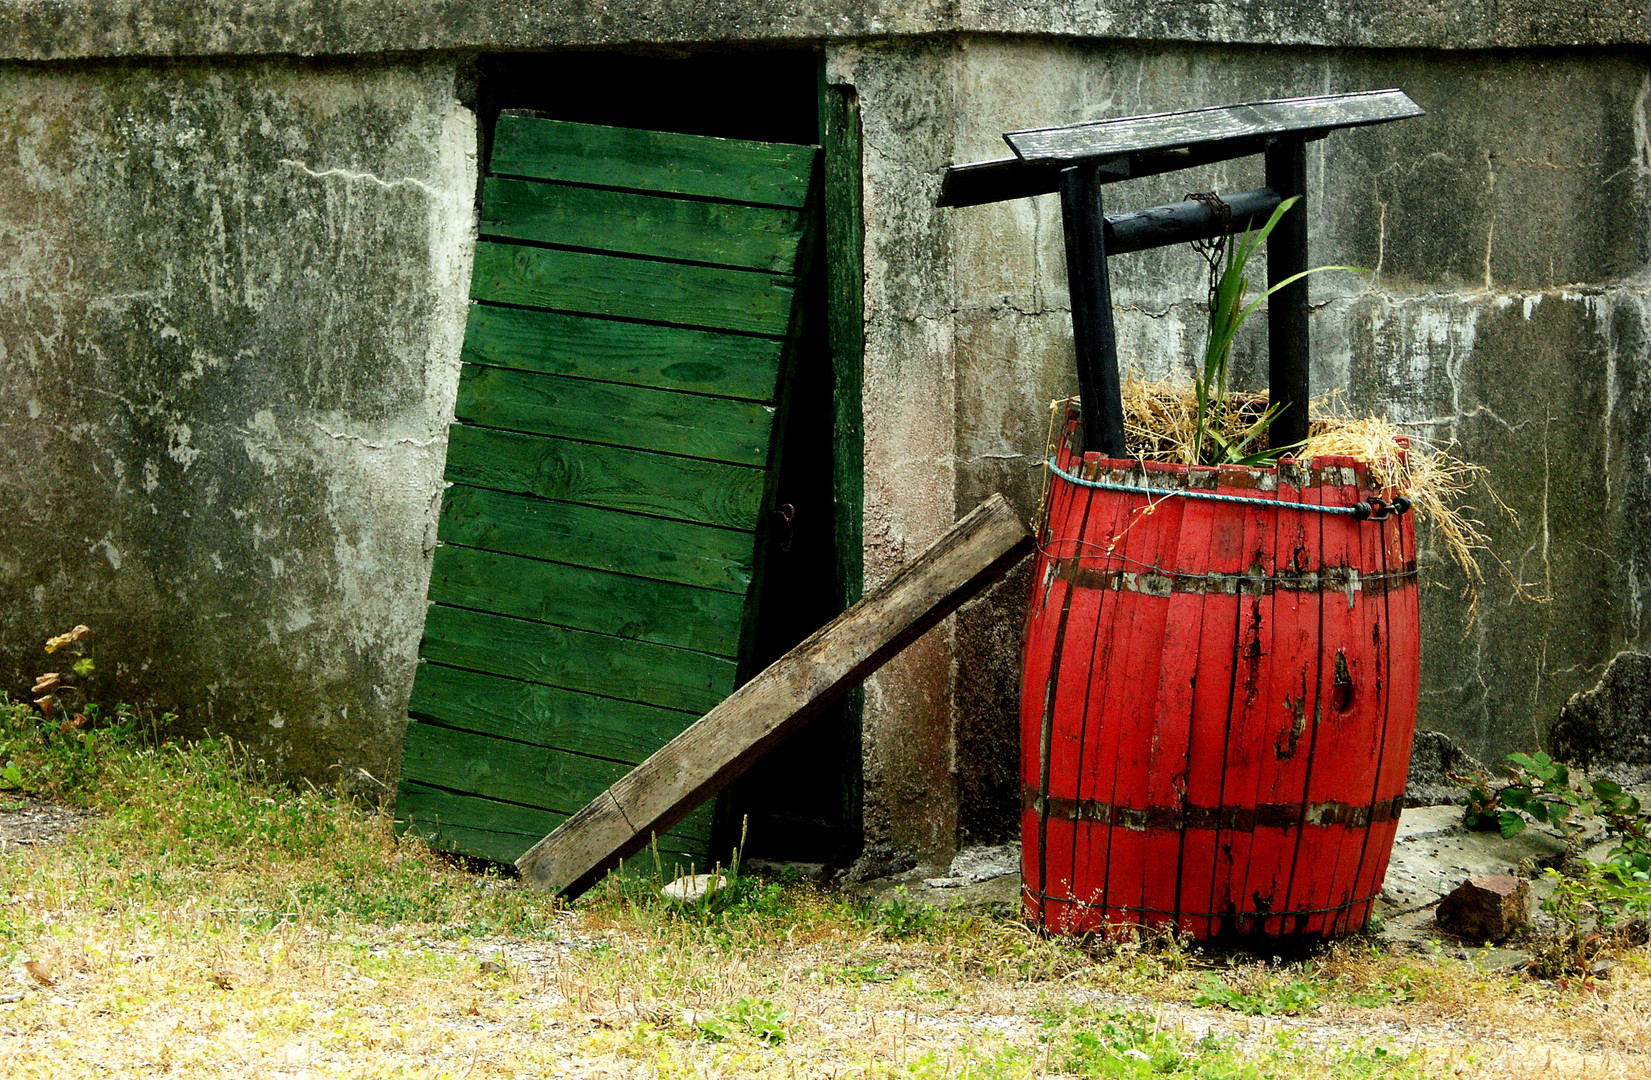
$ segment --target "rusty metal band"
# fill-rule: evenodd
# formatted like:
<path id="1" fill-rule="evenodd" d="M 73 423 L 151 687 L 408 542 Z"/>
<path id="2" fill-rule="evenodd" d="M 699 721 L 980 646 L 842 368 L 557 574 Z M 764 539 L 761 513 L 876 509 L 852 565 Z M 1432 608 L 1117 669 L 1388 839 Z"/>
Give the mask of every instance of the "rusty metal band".
<path id="1" fill-rule="evenodd" d="M 1405 561 L 1403 569 L 1392 573 L 1366 574 L 1351 566 L 1323 568 L 1317 571 L 1278 570 L 1274 574 L 1205 572 L 1195 573 L 1150 569 L 1131 571 L 1083 566 L 1078 558 L 1059 558 L 1050 552 L 1055 577 L 1081 588 L 1128 592 L 1167 597 L 1173 593 L 1221 595 L 1270 595 L 1276 590 L 1349 594 L 1361 592 L 1375 597 L 1415 583 L 1419 577 L 1415 559 Z"/>
<path id="2" fill-rule="evenodd" d="M 1247 833 L 1261 827 L 1335 826 L 1358 828 L 1397 820 L 1403 805 L 1403 794 L 1365 806 L 1332 801 L 1297 804 L 1263 804 L 1251 807 L 1232 806 L 1214 807 L 1187 806 L 1121 807 L 1091 799 L 1081 800 L 1041 796 L 1034 788 L 1023 789 L 1023 808 L 1064 820 L 1105 825 L 1139 831 L 1215 830 Z"/>
<path id="3" fill-rule="evenodd" d="M 1088 479 L 1064 470 L 1051 457 L 1046 464 L 1055 475 L 1068 482 L 1083 487 L 1163 498 L 1191 498 L 1262 507 L 1270 509 L 1288 509 L 1335 515 L 1353 516 L 1369 516 L 1368 507 L 1362 515 L 1357 507 L 1313 504 L 1194 490 L 1189 488 L 1161 488 Z"/>
<path id="4" fill-rule="evenodd" d="M 1370 903 L 1379 898 L 1380 892 L 1348 900 L 1332 907 L 1294 908 L 1278 911 L 1210 912 L 1194 912 L 1137 905 L 1108 903 L 1103 900 L 1079 900 L 1071 896 L 1039 891 L 1023 883 L 1022 894 L 1044 903 L 1068 904 L 1083 908 L 1194 919 L 1208 919 L 1216 921 L 1227 919 L 1249 920 L 1254 919 L 1294 918 L 1312 915 L 1338 913 Z"/>
<path id="5" fill-rule="evenodd" d="M 1333 465 L 1314 468 L 1298 462 L 1284 461 L 1277 466 L 1255 467 L 1201 468 L 1184 473 L 1148 469 L 1145 462 L 1136 460 L 1121 468 L 1114 462 L 1111 467 L 1097 466 L 1091 478 L 1062 467 L 1053 459 L 1046 459 L 1046 466 L 1054 460 L 1053 473 L 1074 484 L 1087 487 L 1109 484 L 1129 493 L 1148 495 L 1217 494 L 1217 486 L 1231 490 L 1276 493 L 1281 482 L 1288 488 L 1302 489 L 1319 486 L 1362 488 L 1359 470 L 1347 466 Z M 1278 503 L 1275 496 L 1258 500 L 1257 505 L 1271 508 L 1301 506 L 1291 502 Z M 1158 488 L 1153 480 L 1174 481 L 1176 487 Z"/>

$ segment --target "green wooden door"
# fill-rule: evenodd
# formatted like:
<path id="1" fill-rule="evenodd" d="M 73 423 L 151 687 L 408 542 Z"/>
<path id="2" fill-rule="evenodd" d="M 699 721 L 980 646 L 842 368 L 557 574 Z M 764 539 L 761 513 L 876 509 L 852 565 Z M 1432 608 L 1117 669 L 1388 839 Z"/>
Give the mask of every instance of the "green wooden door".
<path id="1" fill-rule="evenodd" d="M 470 309 L 421 654 L 411 700 L 395 817 L 442 849 L 509 862 L 732 691 L 750 643 L 763 533 L 777 466 L 776 429 L 814 227 L 818 149 L 504 116 L 499 118 L 483 199 Z M 706 867 L 711 824 L 708 806 L 659 839 L 660 850 Z"/>

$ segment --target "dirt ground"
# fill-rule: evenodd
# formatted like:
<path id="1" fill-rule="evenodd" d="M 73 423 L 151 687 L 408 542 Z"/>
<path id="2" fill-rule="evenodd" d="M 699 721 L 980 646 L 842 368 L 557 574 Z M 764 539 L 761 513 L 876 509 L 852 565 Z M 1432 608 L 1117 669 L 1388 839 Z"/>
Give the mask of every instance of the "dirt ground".
<path id="1" fill-rule="evenodd" d="M 80 824 L 88 815 L 84 812 L 52 801 L 18 793 L 0 793 L 0 851 L 12 850 L 18 847 L 49 844 L 59 839 L 69 830 Z"/>

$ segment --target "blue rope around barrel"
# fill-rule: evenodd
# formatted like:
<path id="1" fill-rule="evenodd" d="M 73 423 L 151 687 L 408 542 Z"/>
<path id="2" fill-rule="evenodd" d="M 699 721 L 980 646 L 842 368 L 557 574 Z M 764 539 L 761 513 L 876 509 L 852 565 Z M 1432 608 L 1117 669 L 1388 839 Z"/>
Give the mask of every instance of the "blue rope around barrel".
<path id="1" fill-rule="evenodd" d="M 1154 496 L 1194 498 L 1277 509 L 1281 507 L 1329 514 L 1348 515 L 1360 520 L 1384 520 L 1391 515 L 1401 515 L 1411 507 L 1409 500 L 1399 495 L 1389 504 L 1380 500 L 1362 501 L 1353 506 L 1326 506 L 1314 504 L 1282 502 L 1276 500 L 1194 491 L 1186 489 L 1164 489 L 1113 483 L 1107 481 L 1089 480 L 1067 472 L 1057 465 L 1055 458 L 1051 457 L 1046 464 L 1055 475 L 1072 484 L 1089 488 Z"/>

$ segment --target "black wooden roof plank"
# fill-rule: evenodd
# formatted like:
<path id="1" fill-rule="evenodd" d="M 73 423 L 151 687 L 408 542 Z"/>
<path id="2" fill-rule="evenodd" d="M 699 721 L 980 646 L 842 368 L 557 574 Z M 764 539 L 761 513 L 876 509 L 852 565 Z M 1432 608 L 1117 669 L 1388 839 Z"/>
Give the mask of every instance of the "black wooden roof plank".
<path id="1" fill-rule="evenodd" d="M 1210 107 L 1186 111 L 1088 122 L 1074 125 L 1006 133 L 1003 137 L 1020 160 L 1030 164 L 1047 164 L 1199 146 L 1285 134 L 1320 134 L 1333 130 L 1388 122 L 1426 114 L 1400 89 L 1391 89 Z"/>
<path id="2" fill-rule="evenodd" d="M 1072 163 L 1059 161 L 1030 162 L 1011 157 L 948 167 L 943 174 L 937 206 L 948 207 L 968 206 L 1051 193 L 1058 189 L 1060 170 Z M 1097 167 L 1100 184 L 1160 174 L 1264 152 L 1273 137 L 1253 136 L 1196 146 L 1120 155 L 1103 155 L 1088 160 Z"/>

